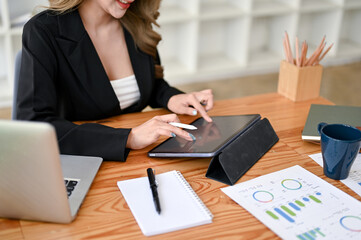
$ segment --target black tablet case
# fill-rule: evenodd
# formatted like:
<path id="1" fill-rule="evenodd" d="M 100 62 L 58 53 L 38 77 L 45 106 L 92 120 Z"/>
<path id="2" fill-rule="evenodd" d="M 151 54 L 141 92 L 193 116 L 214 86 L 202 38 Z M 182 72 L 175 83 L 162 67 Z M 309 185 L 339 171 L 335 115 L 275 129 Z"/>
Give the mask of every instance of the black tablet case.
<path id="1" fill-rule="evenodd" d="M 213 157 L 207 170 L 206 177 L 231 185 L 232 185 L 256 163 L 279 139 L 267 118 L 265 118 L 255 123 L 254 125 L 242 134 L 226 147 L 217 155 Z"/>

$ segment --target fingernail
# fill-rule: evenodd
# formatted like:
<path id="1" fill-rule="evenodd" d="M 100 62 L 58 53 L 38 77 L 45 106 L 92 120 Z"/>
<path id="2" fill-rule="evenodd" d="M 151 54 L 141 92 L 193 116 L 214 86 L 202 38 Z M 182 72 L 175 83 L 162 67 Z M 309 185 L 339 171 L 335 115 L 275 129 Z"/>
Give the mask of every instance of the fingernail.
<path id="1" fill-rule="evenodd" d="M 176 137 L 176 134 L 172 132 L 171 135 L 173 138 Z"/>
<path id="2" fill-rule="evenodd" d="M 192 114 L 195 116 L 196 114 L 197 116 L 197 110 L 193 110 Z"/>
<path id="3" fill-rule="evenodd" d="M 190 133 L 189 132 L 189 136 L 193 139 L 191 140 L 196 141 L 196 139 L 194 135 Z"/>

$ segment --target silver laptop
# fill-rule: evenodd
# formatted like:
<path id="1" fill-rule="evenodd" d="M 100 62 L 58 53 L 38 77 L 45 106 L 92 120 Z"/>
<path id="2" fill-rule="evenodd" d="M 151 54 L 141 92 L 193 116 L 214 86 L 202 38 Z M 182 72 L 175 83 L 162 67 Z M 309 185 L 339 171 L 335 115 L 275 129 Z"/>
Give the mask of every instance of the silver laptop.
<path id="1" fill-rule="evenodd" d="M 62 223 L 69 223 L 74 219 L 79 209 L 102 162 L 103 158 L 67 155 L 60 155 L 59 153 L 55 130 L 50 124 L 22 121 L 0 120 L 0 217 L 9 218 Z"/>

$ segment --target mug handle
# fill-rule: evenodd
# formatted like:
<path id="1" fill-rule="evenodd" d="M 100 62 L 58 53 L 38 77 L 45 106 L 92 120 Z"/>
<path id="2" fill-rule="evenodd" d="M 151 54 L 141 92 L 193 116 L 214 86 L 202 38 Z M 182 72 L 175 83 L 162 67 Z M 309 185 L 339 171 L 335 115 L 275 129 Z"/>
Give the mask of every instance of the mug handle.
<path id="1" fill-rule="evenodd" d="M 318 124 L 318 129 L 317 127 L 318 130 L 318 132 L 321 136 L 321 131 L 326 124 L 327 126 L 327 123 L 322 122 Z"/>

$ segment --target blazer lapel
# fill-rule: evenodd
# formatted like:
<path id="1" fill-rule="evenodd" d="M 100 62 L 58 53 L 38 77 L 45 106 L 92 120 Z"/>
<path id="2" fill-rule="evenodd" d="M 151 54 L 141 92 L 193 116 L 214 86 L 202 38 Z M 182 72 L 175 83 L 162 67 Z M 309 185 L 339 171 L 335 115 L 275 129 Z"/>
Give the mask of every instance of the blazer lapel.
<path id="1" fill-rule="evenodd" d="M 123 27 L 126 42 L 132 66 L 138 85 L 141 97 L 137 105 L 130 107 L 129 111 L 136 110 L 140 110 L 145 107 L 148 103 L 151 92 L 150 90 L 152 87 L 152 77 L 154 74 L 152 67 L 152 61 L 151 56 L 147 55 L 137 48 L 133 39 L 130 33 Z"/>
<path id="2" fill-rule="evenodd" d="M 56 39 L 58 43 L 79 81 L 83 86 L 94 103 L 105 115 L 117 115 L 121 113 L 118 100 L 112 88 L 101 61 L 91 40 L 85 29 L 77 9 L 71 12 L 63 15 L 59 15 L 59 27 L 60 37 Z"/>

